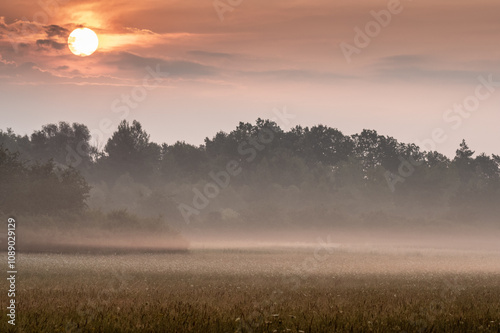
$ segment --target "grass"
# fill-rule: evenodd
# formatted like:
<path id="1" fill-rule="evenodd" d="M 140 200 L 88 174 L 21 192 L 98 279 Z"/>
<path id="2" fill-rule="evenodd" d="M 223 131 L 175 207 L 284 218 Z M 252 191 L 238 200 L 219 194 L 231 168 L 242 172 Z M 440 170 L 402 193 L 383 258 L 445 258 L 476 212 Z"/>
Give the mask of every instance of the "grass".
<path id="1" fill-rule="evenodd" d="M 500 263 L 498 253 L 411 252 L 406 253 L 362 252 L 339 250 L 315 258 L 313 251 L 198 251 L 180 254 L 94 255 L 21 254 L 18 259 L 17 296 L 17 322 L 15 330 L 6 322 L 6 298 L 2 297 L 0 332 L 297 332 L 500 332 Z M 2 291 L 8 286 L 2 281 Z"/>

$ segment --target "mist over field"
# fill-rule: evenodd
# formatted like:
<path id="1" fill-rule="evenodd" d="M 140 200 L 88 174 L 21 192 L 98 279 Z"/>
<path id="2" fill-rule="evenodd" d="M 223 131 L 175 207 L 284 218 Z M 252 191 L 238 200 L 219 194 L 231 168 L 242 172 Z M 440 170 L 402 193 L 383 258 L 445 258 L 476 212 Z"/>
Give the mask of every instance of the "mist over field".
<path id="1" fill-rule="evenodd" d="M 225 247 L 315 243 L 318 236 L 329 234 L 340 244 L 376 244 L 441 248 L 496 249 L 500 227 L 498 221 L 500 190 L 499 156 L 477 154 L 463 141 L 452 159 L 436 152 L 422 151 L 417 145 L 400 143 L 396 139 L 368 130 L 348 137 L 336 129 L 320 126 L 282 130 L 275 122 L 259 119 L 255 124 L 241 123 L 230 133 L 219 132 L 200 147 L 181 142 L 170 145 L 151 142 L 147 133 L 138 122 L 128 123 L 124 121 L 102 149 L 91 145 L 91 137 L 85 125 L 63 123 L 47 125 L 29 137 L 17 135 L 11 131 L 1 132 L 4 182 L 3 213 L 27 216 L 21 228 L 26 230 L 20 246 L 39 251 L 50 251 L 50 243 L 55 241 L 54 250 L 68 249 L 72 246 L 92 249 L 105 248 L 160 249 L 163 238 L 165 250 L 176 248 L 187 250 L 190 246 Z"/>
<path id="2" fill-rule="evenodd" d="M 373 244 L 446 248 L 495 249 L 499 233 L 500 159 L 497 155 L 476 154 L 463 140 L 452 159 L 435 151 L 424 151 L 414 144 L 406 144 L 372 130 L 349 136 L 336 129 L 320 125 L 311 128 L 298 126 L 285 132 L 274 121 L 258 119 L 254 125 L 241 122 L 231 133 L 220 132 L 198 147 L 180 141 L 172 145 L 153 143 L 139 122 L 122 122 L 104 147 L 92 146 L 88 128 L 81 124 L 49 124 L 29 136 L 20 136 L 9 130 L 0 132 L 2 145 L 3 213 L 23 216 L 25 233 L 19 246 L 39 251 L 50 251 L 50 242 L 56 242 L 54 249 L 85 248 L 160 249 L 163 236 L 165 250 L 177 248 L 186 250 L 191 246 L 220 247 L 314 243 L 319 235 L 329 234 L 340 244 Z M 45 232 L 47 239 L 39 238 Z"/>

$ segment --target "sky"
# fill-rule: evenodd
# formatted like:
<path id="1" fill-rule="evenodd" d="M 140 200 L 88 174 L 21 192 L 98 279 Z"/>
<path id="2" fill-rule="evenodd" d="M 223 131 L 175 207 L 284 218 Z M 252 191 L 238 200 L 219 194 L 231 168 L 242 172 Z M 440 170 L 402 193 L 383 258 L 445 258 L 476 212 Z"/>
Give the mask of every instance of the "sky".
<path id="1" fill-rule="evenodd" d="M 499 154 L 500 125 L 500 3 L 496 0 L 467 1 L 463 0 L 369 0 L 214 0 L 146 0 L 142 1 L 21 0 L 0 3 L 0 129 L 12 128 L 16 133 L 29 134 L 45 124 L 62 121 L 85 123 L 92 132 L 94 143 L 102 146 L 123 119 L 140 121 L 154 142 L 171 144 L 178 140 L 199 145 L 220 130 L 229 131 L 235 128 L 239 121 L 254 122 L 258 117 L 274 119 L 284 130 L 296 125 L 310 126 L 321 124 L 336 128 L 349 135 L 370 128 L 387 135 L 453 156 L 461 140 L 465 138 L 474 151 Z M 99 37 L 99 49 L 87 58 L 73 55 L 67 45 L 68 33 L 79 27 L 91 28 Z M 289 113 L 288 122 L 276 116 L 276 111 Z"/>

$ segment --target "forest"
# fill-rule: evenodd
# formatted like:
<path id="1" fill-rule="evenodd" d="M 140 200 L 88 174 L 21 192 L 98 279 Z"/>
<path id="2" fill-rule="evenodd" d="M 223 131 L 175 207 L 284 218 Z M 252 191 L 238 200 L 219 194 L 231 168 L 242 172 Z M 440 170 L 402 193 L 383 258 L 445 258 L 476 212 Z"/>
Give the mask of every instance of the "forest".
<path id="1" fill-rule="evenodd" d="M 152 218 L 180 228 L 194 225 L 202 228 L 233 227 L 240 228 L 326 226 L 424 226 L 432 224 L 462 223 L 467 224 L 483 223 L 496 224 L 500 208 L 500 156 L 477 153 L 463 141 L 457 148 L 455 157 L 450 158 L 436 151 L 424 151 L 415 144 L 400 142 L 394 138 L 366 129 L 358 134 L 344 135 L 340 130 L 322 125 L 310 127 L 297 126 L 287 131 L 280 128 L 275 122 L 258 118 L 254 124 L 241 122 L 230 132 L 218 132 L 199 146 L 179 141 L 173 144 L 155 143 L 138 121 L 123 121 L 102 148 L 94 145 L 88 127 L 82 124 L 63 122 L 48 124 L 28 135 L 19 135 L 8 129 L 0 131 L 0 213 L 4 215 L 20 215 L 54 217 L 107 215 L 133 221 L 143 218 Z M 83 223 L 81 218 L 72 218 L 77 223 Z"/>

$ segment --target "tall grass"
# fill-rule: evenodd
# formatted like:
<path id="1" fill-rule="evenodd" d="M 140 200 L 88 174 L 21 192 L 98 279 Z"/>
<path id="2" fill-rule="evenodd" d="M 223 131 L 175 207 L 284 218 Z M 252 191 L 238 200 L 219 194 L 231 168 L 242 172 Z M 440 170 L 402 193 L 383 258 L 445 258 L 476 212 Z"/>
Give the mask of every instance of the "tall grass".
<path id="1" fill-rule="evenodd" d="M 385 254 L 378 256 L 349 252 L 334 253 L 329 262 L 304 275 L 294 270 L 311 253 L 238 253 L 199 251 L 189 254 L 95 256 L 83 255 L 21 255 L 19 261 L 18 315 L 16 329 L 10 327 L 4 319 L 0 323 L 0 332 L 500 332 L 500 274 L 496 265 L 489 271 L 482 266 L 468 271 L 460 270 L 460 256 L 394 255 Z M 479 258 L 487 262 L 499 257 L 479 255 L 465 260 L 468 265 Z M 435 270 L 430 263 L 444 261 L 448 266 Z M 2 297 L 1 317 L 5 318 L 5 302 Z M 367 262 L 375 260 L 372 267 L 380 269 L 364 268 Z M 405 267 L 404 262 L 415 263 Z M 6 286 L 3 281 L 1 286 L 4 291 Z"/>

